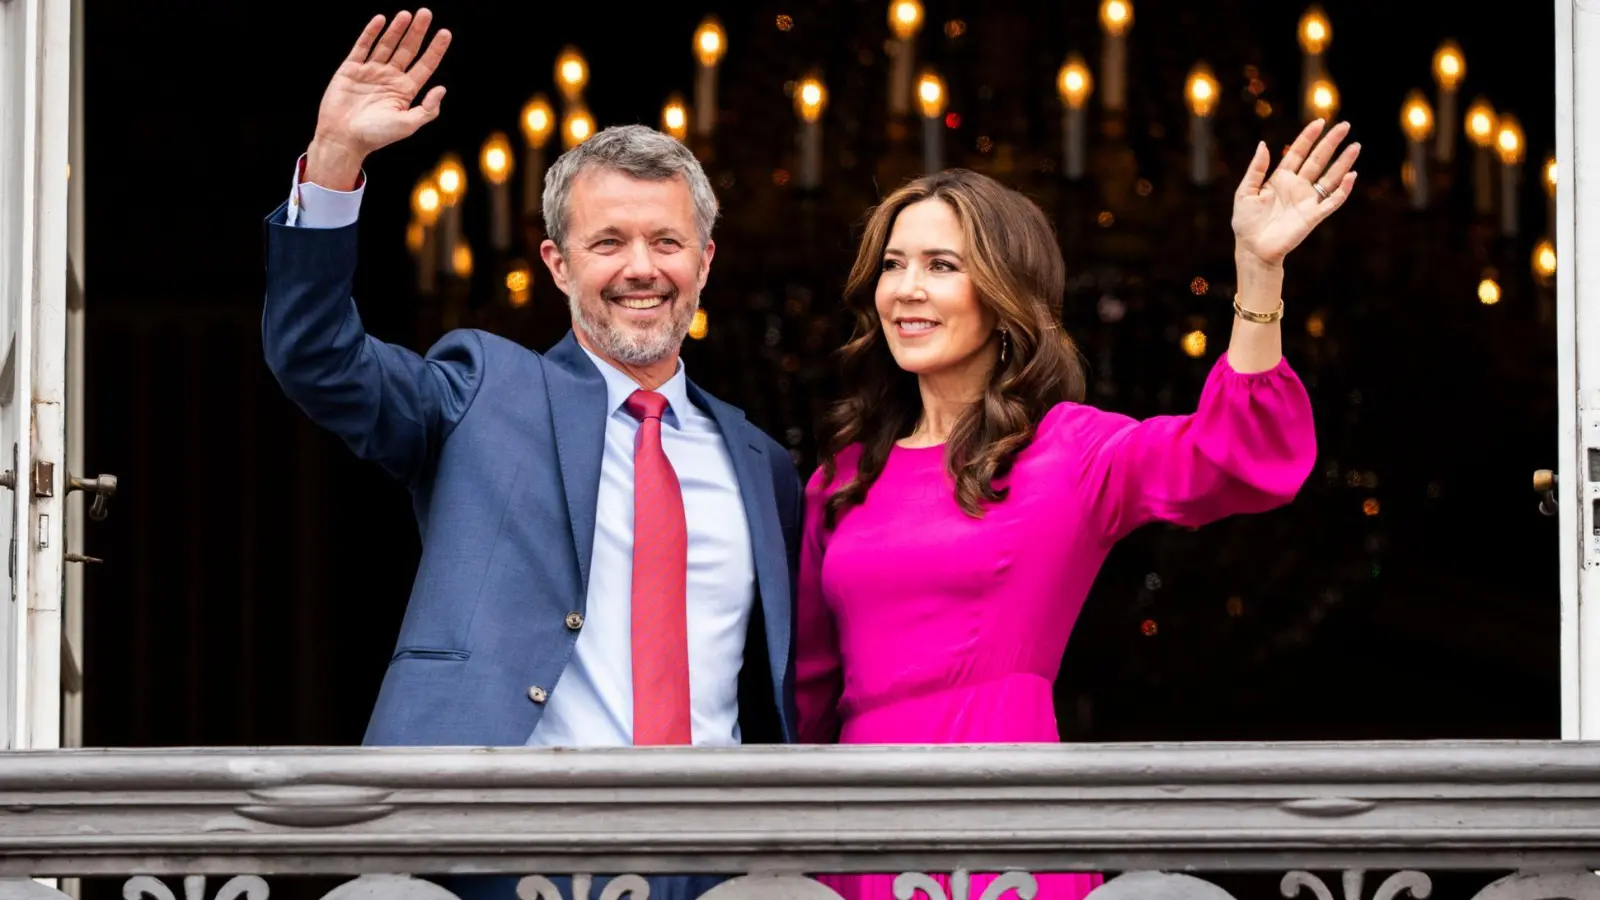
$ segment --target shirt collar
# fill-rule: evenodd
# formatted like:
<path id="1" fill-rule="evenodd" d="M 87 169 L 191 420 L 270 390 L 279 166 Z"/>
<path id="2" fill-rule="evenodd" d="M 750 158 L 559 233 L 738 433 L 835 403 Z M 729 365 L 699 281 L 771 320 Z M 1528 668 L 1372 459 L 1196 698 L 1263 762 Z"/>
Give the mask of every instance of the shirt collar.
<path id="1" fill-rule="evenodd" d="M 633 378 L 579 343 L 580 348 L 591 360 L 604 378 L 607 389 L 607 417 L 615 414 L 633 393 L 642 387 Z M 657 389 L 668 400 L 668 410 L 662 421 L 676 428 L 681 428 L 682 416 L 690 407 L 687 391 L 687 381 L 684 364 L 681 357 L 677 360 L 674 375 Z"/>

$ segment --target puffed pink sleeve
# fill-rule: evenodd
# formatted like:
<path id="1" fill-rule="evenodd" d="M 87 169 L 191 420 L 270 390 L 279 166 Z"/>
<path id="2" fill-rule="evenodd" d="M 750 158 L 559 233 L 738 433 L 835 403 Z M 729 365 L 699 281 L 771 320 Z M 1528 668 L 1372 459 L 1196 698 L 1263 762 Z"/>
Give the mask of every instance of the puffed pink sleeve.
<path id="1" fill-rule="evenodd" d="M 838 705 L 842 692 L 841 662 L 833 614 L 822 593 L 821 572 L 826 543 L 824 505 L 828 492 L 820 467 L 807 484 L 799 569 L 796 626 L 796 699 L 799 715 L 799 739 L 801 743 L 822 744 L 836 743 L 839 731 Z"/>
<path id="2" fill-rule="evenodd" d="M 1312 409 L 1305 387 L 1284 359 L 1273 369 L 1248 375 L 1234 371 L 1224 354 L 1211 370 L 1194 414 L 1154 417 L 1141 421 L 1081 406 L 1064 409 L 1061 433 L 1080 442 L 1084 452 L 1081 489 L 1106 542 L 1115 541 L 1144 524 L 1160 521 L 1194 528 L 1232 515 L 1262 512 L 1287 504 L 1295 497 L 1314 467 L 1317 450 Z"/>

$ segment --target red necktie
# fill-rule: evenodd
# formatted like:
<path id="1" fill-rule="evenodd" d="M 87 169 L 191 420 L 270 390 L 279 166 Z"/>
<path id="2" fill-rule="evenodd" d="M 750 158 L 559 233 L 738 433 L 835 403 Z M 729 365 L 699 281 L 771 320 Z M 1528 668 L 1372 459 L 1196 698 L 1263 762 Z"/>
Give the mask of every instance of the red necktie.
<path id="1" fill-rule="evenodd" d="M 641 423 L 636 435 L 634 467 L 634 527 L 631 605 L 634 745 L 691 744 L 690 692 L 687 644 L 686 582 L 687 578 L 687 526 L 679 482 L 661 442 L 661 417 L 669 403 L 661 393 L 637 390 L 625 401 L 625 409 Z"/>

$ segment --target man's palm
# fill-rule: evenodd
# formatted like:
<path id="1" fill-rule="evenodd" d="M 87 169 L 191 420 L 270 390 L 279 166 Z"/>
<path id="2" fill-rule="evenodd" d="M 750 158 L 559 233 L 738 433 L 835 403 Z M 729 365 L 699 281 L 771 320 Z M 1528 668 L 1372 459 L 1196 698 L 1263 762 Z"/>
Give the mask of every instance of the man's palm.
<path id="1" fill-rule="evenodd" d="M 414 16 L 402 10 L 385 32 L 382 15 L 370 21 L 331 81 L 323 97 L 319 111 L 318 134 L 364 155 L 409 136 L 437 116 L 444 91 L 443 86 L 432 87 L 419 106 L 411 106 L 416 96 L 434 72 L 450 43 L 450 32 L 442 30 L 436 34 L 421 57 L 417 55 L 431 20 L 431 12 L 423 8 Z"/>

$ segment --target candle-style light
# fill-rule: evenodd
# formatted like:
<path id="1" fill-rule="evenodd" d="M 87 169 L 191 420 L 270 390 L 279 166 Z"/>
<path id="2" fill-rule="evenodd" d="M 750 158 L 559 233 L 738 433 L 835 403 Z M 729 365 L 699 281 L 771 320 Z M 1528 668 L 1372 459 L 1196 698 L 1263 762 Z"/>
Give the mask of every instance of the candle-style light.
<path id="1" fill-rule="evenodd" d="M 1439 91 L 1435 153 L 1441 163 L 1448 164 L 1453 161 L 1458 86 L 1466 75 L 1466 66 L 1463 53 L 1454 40 L 1445 40 L 1436 51 L 1433 58 L 1433 73 Z"/>
<path id="2" fill-rule="evenodd" d="M 812 191 L 820 187 L 821 157 L 821 117 L 827 103 L 827 90 L 819 77 L 813 75 L 803 79 L 795 88 L 794 99 L 797 114 L 800 120 L 799 135 L 799 187 Z"/>
<path id="3" fill-rule="evenodd" d="M 465 280 L 471 277 L 474 265 L 474 260 L 469 243 L 463 239 L 455 245 L 451 258 L 451 265 L 453 273 L 458 278 Z"/>
<path id="4" fill-rule="evenodd" d="M 697 308 L 692 318 L 688 334 L 691 339 L 697 340 L 701 340 L 705 338 L 708 332 L 708 318 L 704 308 Z"/>
<path id="5" fill-rule="evenodd" d="M 438 189 L 441 203 L 439 248 L 441 255 L 441 264 L 449 271 L 454 271 L 453 258 L 454 249 L 461 238 L 462 202 L 466 187 L 465 171 L 459 157 L 453 153 L 447 153 L 441 159 L 435 171 L 434 180 Z"/>
<path id="6" fill-rule="evenodd" d="M 1297 38 L 1303 54 L 1302 90 L 1303 94 L 1302 119 L 1308 121 L 1318 116 L 1310 102 L 1313 84 L 1326 77 L 1327 72 L 1323 54 L 1331 42 L 1332 34 L 1331 24 L 1319 4 L 1310 4 L 1302 15 L 1297 25 Z"/>
<path id="7" fill-rule="evenodd" d="M 1518 186 L 1520 182 L 1521 167 L 1525 156 L 1525 140 L 1520 124 L 1514 115 L 1508 113 L 1500 115 L 1495 143 L 1495 148 L 1501 162 L 1501 230 L 1503 236 L 1514 237 L 1518 229 Z"/>
<path id="8" fill-rule="evenodd" d="M 552 107 L 543 93 L 534 95 L 524 106 L 520 118 L 520 125 L 525 144 L 525 161 L 523 179 L 522 213 L 526 216 L 537 216 L 542 204 L 542 178 L 545 165 L 544 160 L 545 148 L 555 130 L 556 121 Z"/>
<path id="9" fill-rule="evenodd" d="M 1131 0 L 1102 0 L 1099 10 L 1099 18 L 1102 29 L 1101 90 L 1102 107 L 1107 110 L 1120 112 L 1126 108 L 1126 36 L 1134 21 L 1134 12 Z"/>
<path id="10" fill-rule="evenodd" d="M 1555 245 L 1549 237 L 1539 239 L 1532 252 L 1531 267 L 1534 274 L 1541 282 L 1547 282 L 1555 275 L 1557 267 L 1557 258 Z"/>
<path id="11" fill-rule="evenodd" d="M 908 116 L 912 95 L 912 75 L 915 64 L 915 39 L 923 24 L 924 12 L 922 5 L 916 0 L 895 0 L 889 5 L 888 22 L 893 36 L 887 46 L 890 57 L 889 110 L 892 119 L 900 119 Z"/>
<path id="12" fill-rule="evenodd" d="M 661 120 L 661 130 L 679 141 L 685 141 L 688 135 L 689 116 L 688 111 L 680 95 L 674 92 L 668 98 L 662 109 Z"/>
<path id="13" fill-rule="evenodd" d="M 1478 299 L 1483 305 L 1490 306 L 1497 304 L 1500 300 L 1502 295 L 1501 288 L 1493 273 L 1486 273 L 1479 283 L 1477 290 Z"/>
<path id="14" fill-rule="evenodd" d="M 1324 76 L 1312 82 L 1303 99 L 1302 107 L 1308 121 L 1319 117 L 1330 123 L 1339 110 L 1341 100 L 1337 86 L 1331 78 Z"/>
<path id="15" fill-rule="evenodd" d="M 1212 116 L 1219 98 L 1219 86 L 1209 67 L 1202 62 L 1195 65 L 1188 75 L 1185 88 L 1185 97 L 1189 108 L 1191 163 L 1190 168 L 1191 182 L 1199 187 L 1211 182 L 1212 158 Z"/>
<path id="16" fill-rule="evenodd" d="M 589 67 L 583 55 L 574 47 L 569 45 L 562 50 L 557 58 L 555 68 L 555 79 L 564 98 L 569 101 L 576 101 L 580 98 L 589 78 Z"/>
<path id="17" fill-rule="evenodd" d="M 1069 180 L 1079 180 L 1085 175 L 1087 134 L 1086 113 L 1087 102 L 1093 90 L 1093 80 L 1088 66 L 1079 54 L 1070 54 L 1058 72 L 1057 87 L 1063 106 L 1063 173 Z"/>
<path id="18" fill-rule="evenodd" d="M 1552 235 L 1556 234 L 1557 162 L 1555 157 L 1552 153 L 1546 160 L 1541 172 L 1541 181 L 1547 200 L 1547 234 Z"/>
<path id="19" fill-rule="evenodd" d="M 918 82 L 917 93 L 920 110 L 922 116 L 923 158 L 924 171 L 930 173 L 940 171 L 943 167 L 943 117 L 947 103 L 947 92 L 942 79 L 933 71 L 925 70 Z"/>
<path id="20" fill-rule="evenodd" d="M 512 307 L 521 307 L 526 305 L 531 297 L 532 279 L 533 275 L 531 267 L 524 260 L 515 260 L 506 275 L 505 282 L 508 301 Z"/>
<path id="21" fill-rule="evenodd" d="M 509 191 L 509 181 L 513 168 L 512 148 L 508 137 L 500 131 L 494 131 L 485 141 L 480 152 L 480 169 L 489 186 L 491 204 L 490 245 L 496 251 L 504 252 L 509 249 L 511 242 L 511 215 Z"/>
<path id="22" fill-rule="evenodd" d="M 694 51 L 697 61 L 697 73 L 694 95 L 694 131 L 698 138 L 707 138 L 712 135 L 718 115 L 717 84 L 717 71 L 719 62 L 726 53 L 727 43 L 725 31 L 716 17 L 708 16 L 700 23 L 694 35 Z"/>
<path id="23" fill-rule="evenodd" d="M 437 223 L 441 214 L 442 200 L 434 178 L 429 176 L 419 179 L 410 197 L 414 223 L 420 226 L 422 232 L 420 244 L 416 251 L 416 265 L 417 287 L 420 294 L 431 294 L 436 290 L 439 259 Z"/>
<path id="24" fill-rule="evenodd" d="M 1414 89 L 1407 96 L 1401 112 L 1401 126 L 1407 140 L 1408 151 L 1406 165 L 1407 177 L 1403 179 L 1409 189 L 1412 209 L 1425 209 L 1429 200 L 1427 139 L 1432 135 L 1435 126 L 1433 113 L 1422 91 Z"/>
<path id="25" fill-rule="evenodd" d="M 1464 127 L 1468 139 L 1474 146 L 1473 182 L 1475 211 L 1480 215 L 1487 216 L 1493 212 L 1493 158 L 1495 139 L 1498 129 L 1498 120 L 1494 109 L 1485 98 L 1478 97 L 1470 104 L 1465 114 Z"/>
<path id="26" fill-rule="evenodd" d="M 596 129 L 594 121 L 584 104 L 575 103 L 567 107 L 562 122 L 562 132 L 563 144 L 566 149 L 571 149 L 591 137 Z"/>

